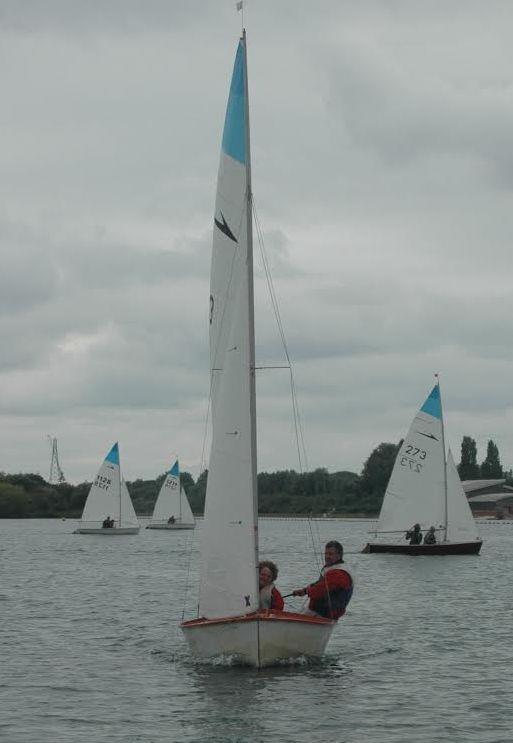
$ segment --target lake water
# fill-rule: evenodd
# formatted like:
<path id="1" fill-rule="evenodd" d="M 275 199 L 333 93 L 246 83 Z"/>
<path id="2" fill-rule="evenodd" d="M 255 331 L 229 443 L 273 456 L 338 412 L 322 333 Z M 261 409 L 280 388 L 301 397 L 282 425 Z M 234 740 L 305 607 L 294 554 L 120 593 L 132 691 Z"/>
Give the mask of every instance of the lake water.
<path id="1" fill-rule="evenodd" d="M 71 534 L 75 522 L 52 520 L 0 520 L 0 740 L 4 743 L 211 743 L 281 742 L 382 743 L 510 743 L 513 739 L 513 523 L 481 524 L 484 543 L 481 556 L 427 557 L 359 554 L 371 523 L 343 520 L 302 521 L 265 519 L 260 522 L 261 554 L 276 561 L 280 567 L 279 586 L 284 594 L 316 577 L 311 528 L 317 544 L 333 538 L 343 541 L 356 581 L 355 593 L 347 614 L 336 627 L 323 661 L 260 670 L 193 661 L 177 627 L 186 603 L 186 618 L 193 617 L 197 593 L 198 531 L 173 533 L 144 530 L 137 536 L 106 538 Z"/>

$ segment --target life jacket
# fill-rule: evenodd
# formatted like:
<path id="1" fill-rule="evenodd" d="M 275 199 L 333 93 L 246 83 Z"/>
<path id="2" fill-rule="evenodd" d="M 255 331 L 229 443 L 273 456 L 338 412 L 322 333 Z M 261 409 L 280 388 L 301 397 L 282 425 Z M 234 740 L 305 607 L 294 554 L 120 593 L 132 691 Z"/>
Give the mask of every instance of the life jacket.
<path id="1" fill-rule="evenodd" d="M 343 615 L 353 593 L 353 579 L 349 572 L 342 567 L 340 562 L 336 564 L 324 567 L 321 571 L 319 580 L 321 581 L 327 573 L 334 570 L 338 570 L 345 573 L 350 578 L 351 584 L 349 588 L 337 587 L 328 591 L 327 595 L 310 601 L 310 608 L 322 617 L 333 619 L 337 619 Z"/>
<path id="2" fill-rule="evenodd" d="M 260 589 L 259 594 L 259 605 L 260 609 L 270 609 L 272 605 L 272 591 L 274 587 L 274 583 L 270 583 L 270 584 Z"/>

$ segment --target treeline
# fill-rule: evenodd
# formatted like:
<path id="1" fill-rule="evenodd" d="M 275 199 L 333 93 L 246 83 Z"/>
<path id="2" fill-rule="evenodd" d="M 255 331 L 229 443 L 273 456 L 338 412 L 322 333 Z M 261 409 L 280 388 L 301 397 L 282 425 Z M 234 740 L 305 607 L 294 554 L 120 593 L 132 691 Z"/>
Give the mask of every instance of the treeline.
<path id="1" fill-rule="evenodd" d="M 373 516 L 378 513 L 401 441 L 399 444 L 382 443 L 374 449 L 366 461 L 360 474 L 347 471 L 329 473 L 324 467 L 305 473 L 288 470 L 271 473 L 263 472 L 258 475 L 258 501 L 260 514 L 282 514 L 315 515 L 320 514 Z M 47 517 L 79 518 L 91 485 L 88 481 L 74 486 L 68 483 L 50 484 L 40 476 L 33 474 L 20 474 L 12 475 L 0 473 L 0 518 Z M 493 479 L 505 477 L 511 479 L 511 472 L 503 472 L 498 449 L 493 441 L 489 441 L 485 460 L 478 466 L 476 441 L 465 435 L 461 447 L 461 460 L 458 467 L 461 479 Z M 137 480 L 127 483 L 137 514 L 150 515 L 165 475 L 163 474 L 153 480 Z M 204 471 L 195 482 L 188 472 L 181 473 L 181 480 L 195 514 L 200 516 L 203 512 L 208 472 Z"/>
<path id="2" fill-rule="evenodd" d="M 476 441 L 469 436 L 464 436 L 461 445 L 461 460 L 458 469 L 461 480 L 467 480 L 512 478 L 512 472 L 504 470 L 501 464 L 499 452 L 497 445 L 492 440 L 488 440 L 486 457 L 481 464 L 477 464 L 477 448 Z"/>

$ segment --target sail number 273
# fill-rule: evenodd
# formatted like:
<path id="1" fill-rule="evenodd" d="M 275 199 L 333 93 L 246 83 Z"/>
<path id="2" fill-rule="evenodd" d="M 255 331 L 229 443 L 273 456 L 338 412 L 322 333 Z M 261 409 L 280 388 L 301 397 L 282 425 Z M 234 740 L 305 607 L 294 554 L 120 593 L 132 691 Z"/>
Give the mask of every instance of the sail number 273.
<path id="1" fill-rule="evenodd" d="M 415 472 L 420 473 L 423 465 L 417 460 L 425 460 L 427 456 L 427 452 L 417 447 L 411 445 L 407 445 L 404 450 L 404 454 L 400 460 L 400 466 L 406 467 Z"/>

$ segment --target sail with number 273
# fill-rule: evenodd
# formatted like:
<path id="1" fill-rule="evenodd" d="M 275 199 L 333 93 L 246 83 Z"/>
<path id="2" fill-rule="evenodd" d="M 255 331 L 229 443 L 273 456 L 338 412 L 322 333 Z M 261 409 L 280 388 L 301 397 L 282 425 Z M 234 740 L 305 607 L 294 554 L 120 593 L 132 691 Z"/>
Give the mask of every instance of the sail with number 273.
<path id="1" fill-rule="evenodd" d="M 259 610 L 256 427 L 254 337 L 252 216 L 246 36 L 244 31 L 236 55 L 224 126 L 215 211 L 211 274 L 210 333 L 212 421 L 212 445 L 209 465 L 204 519 L 201 537 L 201 576 L 198 618 L 184 622 L 181 626 L 193 654 L 200 657 L 230 655 L 244 663 L 258 667 L 293 657 L 322 655 L 335 623 L 321 617 L 271 610 Z"/>
<path id="2" fill-rule="evenodd" d="M 376 531 L 377 539 L 367 544 L 363 552 L 389 552 L 420 555 L 477 554 L 482 544 L 450 450 L 446 458 L 443 415 L 438 381 L 413 421 L 397 455 L 392 473 L 385 494 Z M 408 543 L 404 537 L 418 523 L 419 544 Z M 431 529 L 434 536 L 426 542 L 421 541 Z"/>

